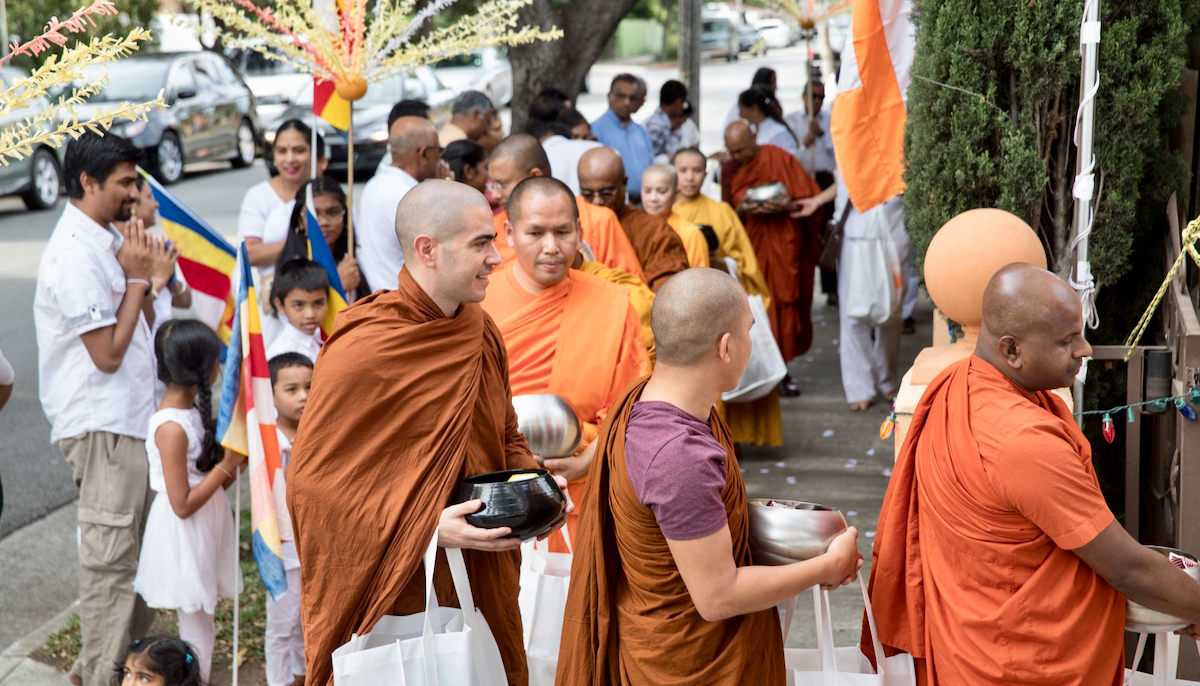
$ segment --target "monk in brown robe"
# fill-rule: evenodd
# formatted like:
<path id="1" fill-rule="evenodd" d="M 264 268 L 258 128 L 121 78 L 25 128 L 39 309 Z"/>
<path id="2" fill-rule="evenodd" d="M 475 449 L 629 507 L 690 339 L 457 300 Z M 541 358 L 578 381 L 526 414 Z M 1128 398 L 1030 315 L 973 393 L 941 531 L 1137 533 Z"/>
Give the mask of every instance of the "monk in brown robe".
<path id="1" fill-rule="evenodd" d="M 1193 623 L 1200 622 L 1200 585 L 1166 559 L 1138 544 L 1112 516 L 1096 479 L 1090 446 L 1065 403 L 1051 391 L 1071 384 L 1083 361 L 1093 351 L 1083 336 L 1082 306 L 1072 288 L 1052 273 L 1025 263 L 1000 269 L 984 292 L 982 327 L 974 355 L 945 369 L 928 387 L 918 405 L 886 493 L 875 537 L 870 590 L 884 651 L 902 650 L 917 658 L 918 682 L 936 685 L 1049 684 L 1068 686 L 1117 686 L 1123 683 L 1126 598 Z M 863 636 L 866 655 L 873 653 L 869 637 Z"/>
<path id="2" fill-rule="evenodd" d="M 689 267 L 688 255 L 682 241 L 663 217 L 657 217 L 629 206 L 626 202 L 627 179 L 620 155 L 613 148 L 602 147 L 589 150 L 580 159 L 578 170 L 582 197 L 590 203 L 607 207 L 615 212 L 639 259 L 647 283 L 656 293 L 668 277 Z"/>
<path id="3" fill-rule="evenodd" d="M 754 566 L 750 551 L 746 492 L 727 427 L 712 408 L 724 390 L 735 388 L 750 356 L 752 316 L 744 291 L 732 276 L 713 269 L 693 268 L 675 275 L 657 292 L 652 315 L 659 360 L 652 375 L 630 387 L 611 408 L 602 428 L 585 495 L 568 596 L 557 677 L 558 686 L 660 685 L 665 686 L 780 686 L 786 683 L 782 636 L 775 606 L 818 584 L 832 586 L 853 581 L 862 562 L 852 527 L 833 541 L 825 555 L 779 567 Z"/>
<path id="4" fill-rule="evenodd" d="M 812 341 L 811 311 L 814 276 L 820 249 L 820 218 L 808 212 L 801 200 L 818 194 L 822 190 L 792 155 L 773 145 L 758 145 L 751 127 L 742 121 L 736 121 L 727 127 L 725 140 L 731 159 L 723 170 L 725 201 L 732 205 L 742 217 L 771 293 L 771 301 L 768 312 L 772 329 L 785 362 L 808 351 Z M 779 182 L 786 186 L 786 192 L 777 198 L 756 202 L 745 197 L 750 189 Z M 784 395 L 799 395 L 799 390 L 789 375 L 780 385 Z"/>
<path id="5" fill-rule="evenodd" d="M 652 164 L 644 170 L 642 180 L 642 209 L 649 214 L 665 218 L 684 244 L 691 267 L 710 267 L 710 247 L 699 226 L 676 213 L 673 208 L 678 192 L 678 182 L 677 175 L 673 167 L 663 164 Z M 722 263 L 718 268 L 727 269 Z M 713 253 L 717 246 L 713 245 Z"/>
<path id="6" fill-rule="evenodd" d="M 357 633 L 366 633 L 382 616 L 416 614 L 425 607 L 422 555 L 436 529 L 441 548 L 465 548 L 466 565 L 475 600 L 498 641 L 510 684 L 526 684 L 527 674 L 518 604 L 520 544 L 507 528 L 480 529 L 467 524 L 465 516 L 480 509 L 480 500 L 451 505 L 459 482 L 467 476 L 501 470 L 536 467 L 511 405 L 507 356 L 499 330 L 481 307 L 490 273 L 499 262 L 491 211 L 483 196 L 466 185 L 432 179 L 413 188 L 397 206 L 397 235 L 407 257 L 396 291 L 378 291 L 339 314 L 335 332 L 321 349 L 303 421 L 295 438 L 287 495 L 301 566 L 301 607 L 310 686 L 331 685 L 331 653 Z M 457 604 L 443 554 L 439 554 L 435 583 L 441 605 Z"/>

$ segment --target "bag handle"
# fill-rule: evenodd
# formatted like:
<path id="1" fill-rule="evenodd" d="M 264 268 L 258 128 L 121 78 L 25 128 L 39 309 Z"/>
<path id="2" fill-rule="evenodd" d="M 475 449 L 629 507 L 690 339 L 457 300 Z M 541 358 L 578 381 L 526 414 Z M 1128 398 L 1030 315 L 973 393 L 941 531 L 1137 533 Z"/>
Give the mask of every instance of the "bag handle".
<path id="1" fill-rule="evenodd" d="M 834 642 L 830 604 L 828 592 L 821 589 L 819 585 L 813 585 L 812 590 L 813 594 L 818 648 L 821 655 L 822 669 L 826 683 L 835 686 L 839 683 Z"/>
<path id="2" fill-rule="evenodd" d="M 864 603 L 864 610 L 866 615 L 871 636 L 872 644 L 876 656 L 877 674 L 882 676 L 885 672 L 884 662 L 885 658 L 882 644 L 879 638 L 873 608 L 868 593 L 866 584 L 861 573 L 857 576 Z"/>
<path id="3" fill-rule="evenodd" d="M 561 534 L 565 542 L 567 549 L 567 554 L 573 554 L 573 547 L 568 530 L 568 526 L 566 523 L 556 531 Z M 544 547 L 549 547 L 549 543 L 548 543 L 550 536 L 547 536 L 544 542 L 534 538 L 533 545 L 534 550 L 538 549 L 538 543 L 543 543 Z"/>
<path id="4" fill-rule="evenodd" d="M 434 631 L 432 618 L 438 611 L 438 602 L 434 585 L 434 572 L 438 547 L 438 531 L 436 525 L 433 533 L 424 555 L 424 565 L 426 581 L 426 603 L 422 636 L 423 660 L 423 668 L 427 686 L 440 686 L 436 662 L 436 652 L 433 639 Z"/>

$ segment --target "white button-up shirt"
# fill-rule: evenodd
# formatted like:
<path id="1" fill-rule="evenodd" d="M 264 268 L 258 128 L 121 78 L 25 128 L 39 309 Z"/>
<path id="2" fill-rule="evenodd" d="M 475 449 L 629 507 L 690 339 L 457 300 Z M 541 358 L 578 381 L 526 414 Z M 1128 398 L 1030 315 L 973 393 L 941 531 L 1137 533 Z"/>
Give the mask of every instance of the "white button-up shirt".
<path id="1" fill-rule="evenodd" d="M 121 365 L 114 373 L 106 373 L 97 368 L 79 336 L 117 323 L 116 315 L 126 291 L 126 276 L 116 257 L 123 240 L 114 229 L 100 225 L 68 201 L 40 260 L 34 303 L 34 317 L 39 359 L 39 393 L 44 411 L 50 423 L 52 443 L 101 430 L 144 440 L 154 405 L 155 366 L 150 328 L 141 312 Z"/>
<path id="2" fill-rule="evenodd" d="M 397 206 L 406 193 L 418 184 L 417 180 L 405 171 L 393 165 L 389 164 L 381 167 L 366 185 L 355 206 L 355 235 L 358 245 L 356 253 L 362 275 L 373 290 L 385 289 L 394 290 L 398 287 L 398 275 L 404 263 L 404 256 L 396 234 L 395 223 Z"/>
<path id="3" fill-rule="evenodd" d="M 567 185 L 575 196 L 580 195 L 580 187 L 578 173 L 579 160 L 587 151 L 604 146 L 595 141 L 568 139 L 559 135 L 552 135 L 544 141 L 542 145 L 551 167 L 551 176 Z"/>
<path id="4" fill-rule="evenodd" d="M 266 357 L 268 361 L 279 355 L 290 352 L 296 352 L 304 355 L 314 362 L 320 350 L 322 344 L 320 327 L 312 334 L 308 334 L 291 324 L 284 315 L 280 314 L 277 334 L 266 350 Z"/>
<path id="5" fill-rule="evenodd" d="M 831 123 L 830 112 L 825 110 L 819 111 L 817 117 L 818 126 L 823 132 L 822 136 L 816 139 L 811 147 L 803 147 L 803 141 L 808 132 L 809 124 L 809 117 L 805 111 L 799 110 L 784 117 L 796 135 L 801 141 L 798 159 L 810 174 L 820 171 L 832 173 L 836 171 L 837 167 L 832 139 L 830 132 Z"/>

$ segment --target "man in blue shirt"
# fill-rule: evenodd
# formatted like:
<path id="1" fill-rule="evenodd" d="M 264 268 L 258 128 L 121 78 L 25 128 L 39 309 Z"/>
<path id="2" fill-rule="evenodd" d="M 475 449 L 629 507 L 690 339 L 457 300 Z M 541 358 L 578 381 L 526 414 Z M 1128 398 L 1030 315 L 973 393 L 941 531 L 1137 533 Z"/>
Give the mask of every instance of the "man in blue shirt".
<path id="1" fill-rule="evenodd" d="M 645 102 L 646 88 L 639 78 L 626 72 L 614 77 L 608 96 L 609 110 L 590 125 L 593 133 L 602 144 L 617 150 L 623 161 L 628 181 L 628 192 L 630 201 L 640 205 L 642 172 L 653 163 L 654 154 L 650 138 L 645 128 L 632 120 L 632 115 L 638 111 Z"/>

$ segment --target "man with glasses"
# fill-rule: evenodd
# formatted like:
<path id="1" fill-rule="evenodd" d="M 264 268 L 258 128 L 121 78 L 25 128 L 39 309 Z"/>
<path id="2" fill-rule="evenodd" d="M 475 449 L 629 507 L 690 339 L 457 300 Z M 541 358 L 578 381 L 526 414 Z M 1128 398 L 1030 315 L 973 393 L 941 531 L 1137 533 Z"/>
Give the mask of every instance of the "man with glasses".
<path id="1" fill-rule="evenodd" d="M 598 141 L 616 150 L 624 164 L 624 174 L 630 181 L 628 186 L 629 200 L 635 204 L 640 204 L 641 178 L 646 167 L 653 163 L 654 152 L 650 137 L 645 128 L 632 120 L 632 115 L 640 109 L 645 101 L 647 90 L 645 83 L 633 74 L 622 73 L 613 78 L 608 97 L 609 110 L 590 125 Z"/>
<path id="2" fill-rule="evenodd" d="M 837 168 L 830 128 L 830 111 L 822 108 L 825 97 L 825 84 L 811 77 L 804 89 L 804 109 L 787 115 L 785 119 L 795 134 L 801 137 L 798 158 L 800 162 L 821 188 L 828 188 L 833 185 L 835 172 Z M 837 271 L 822 269 L 820 273 L 821 289 L 830 305 L 837 306 Z M 834 200 L 823 205 L 821 215 L 824 223 L 834 219 Z"/>
<path id="3" fill-rule="evenodd" d="M 361 248 L 358 252 L 362 275 L 373 288 L 393 290 L 397 288 L 399 272 L 406 260 L 395 232 L 396 209 L 405 194 L 423 180 L 439 177 L 442 148 L 439 143 L 438 132 L 429 119 L 411 116 L 403 116 L 396 119 L 390 127 L 391 164 L 382 166 L 366 185 L 354 209 L 355 215 L 356 238 Z"/>

